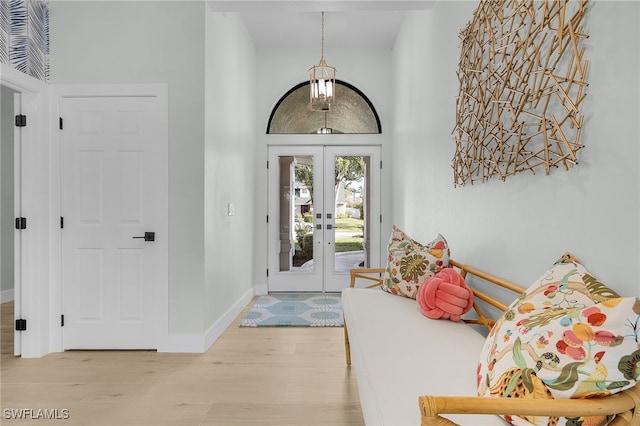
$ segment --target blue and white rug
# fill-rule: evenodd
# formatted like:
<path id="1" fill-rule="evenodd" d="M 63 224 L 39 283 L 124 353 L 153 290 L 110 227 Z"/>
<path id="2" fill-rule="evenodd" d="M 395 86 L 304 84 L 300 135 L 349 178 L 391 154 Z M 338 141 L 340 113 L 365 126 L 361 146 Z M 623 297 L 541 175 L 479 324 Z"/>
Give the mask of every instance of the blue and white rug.
<path id="1" fill-rule="evenodd" d="M 240 327 L 343 327 L 343 314 L 340 293 L 283 293 L 281 294 L 272 294 L 259 297 L 252 308 L 240 323 Z"/>

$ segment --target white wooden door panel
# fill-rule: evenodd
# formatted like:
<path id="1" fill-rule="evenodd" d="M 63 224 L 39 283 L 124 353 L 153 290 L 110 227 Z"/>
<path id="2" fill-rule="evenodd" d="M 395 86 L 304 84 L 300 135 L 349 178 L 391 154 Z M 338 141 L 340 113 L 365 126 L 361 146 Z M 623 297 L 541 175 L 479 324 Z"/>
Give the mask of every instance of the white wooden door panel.
<path id="1" fill-rule="evenodd" d="M 144 322 L 144 249 L 120 249 L 118 253 L 119 260 L 118 265 L 120 270 L 118 283 L 119 299 L 118 304 L 120 308 L 118 321 L 123 322 Z"/>
<path id="2" fill-rule="evenodd" d="M 143 239 L 145 232 L 155 232 L 166 228 L 166 190 L 166 147 L 159 143 L 153 97 L 81 97 L 63 99 L 64 128 L 62 138 L 63 186 L 62 207 L 65 226 L 62 236 L 63 246 L 63 304 L 65 319 L 63 334 L 63 349 L 152 349 L 158 346 L 158 285 L 166 283 L 167 235 L 161 235 L 157 242 Z"/>
<path id="3" fill-rule="evenodd" d="M 77 204 L 79 211 L 78 223 L 86 226 L 93 225 L 102 225 L 103 221 L 104 211 L 103 201 L 104 197 L 104 152 L 100 151 L 78 151 L 76 163 L 78 167 L 78 174 L 76 180 L 78 186 L 77 192 L 78 197 Z"/>
<path id="4" fill-rule="evenodd" d="M 80 309 L 78 317 L 79 322 L 84 323 L 100 322 L 104 320 L 104 249 L 76 249 L 76 259 L 69 259 L 76 264 L 77 271 L 75 277 L 78 283 L 83 283 L 78 287 L 77 297 L 78 295 L 77 303 Z"/>
<path id="5" fill-rule="evenodd" d="M 122 151 L 118 153 L 119 157 L 117 163 L 120 167 L 119 174 L 119 186 L 118 191 L 120 195 L 119 212 L 120 223 L 139 224 L 143 224 L 143 208 L 142 203 L 143 197 L 142 184 L 143 186 L 142 165 L 143 151 Z"/>

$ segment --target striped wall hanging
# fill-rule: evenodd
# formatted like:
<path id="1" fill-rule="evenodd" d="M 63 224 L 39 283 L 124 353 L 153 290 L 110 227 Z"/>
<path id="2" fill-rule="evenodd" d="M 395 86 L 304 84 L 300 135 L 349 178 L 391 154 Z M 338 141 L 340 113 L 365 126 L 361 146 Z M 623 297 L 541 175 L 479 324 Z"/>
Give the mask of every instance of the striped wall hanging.
<path id="1" fill-rule="evenodd" d="M 0 0 L 0 63 L 8 65 L 12 68 L 43 81 L 47 81 L 49 77 L 49 7 L 48 0 Z"/>

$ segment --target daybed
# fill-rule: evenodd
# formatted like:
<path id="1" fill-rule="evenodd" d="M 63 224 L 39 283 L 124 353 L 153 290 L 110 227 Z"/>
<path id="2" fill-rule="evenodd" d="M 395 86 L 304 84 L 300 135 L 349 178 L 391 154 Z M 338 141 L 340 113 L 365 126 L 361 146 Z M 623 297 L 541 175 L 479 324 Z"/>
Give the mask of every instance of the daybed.
<path id="1" fill-rule="evenodd" d="M 347 366 L 353 362 L 364 419 L 367 425 L 460 425 L 467 426 L 508 424 L 500 415 L 550 416 L 550 419 L 612 415 L 616 415 L 611 425 L 640 425 L 640 414 L 636 408 L 640 402 L 640 389 L 637 385 L 614 395 L 585 399 L 544 399 L 478 397 L 478 359 L 486 338 L 477 330 L 483 327 L 490 331 L 498 316 L 509 307 L 497 299 L 495 293 L 508 300 L 505 294 L 513 294 L 512 299 L 524 291 L 523 287 L 449 259 L 449 266 L 455 268 L 465 280 L 474 293 L 473 318 L 464 317 L 463 321 L 431 320 L 422 315 L 415 300 L 390 294 L 377 288 L 382 284 L 383 269 L 362 268 L 351 270 L 351 287 L 343 290 L 342 296 L 345 324 L 345 345 Z"/>

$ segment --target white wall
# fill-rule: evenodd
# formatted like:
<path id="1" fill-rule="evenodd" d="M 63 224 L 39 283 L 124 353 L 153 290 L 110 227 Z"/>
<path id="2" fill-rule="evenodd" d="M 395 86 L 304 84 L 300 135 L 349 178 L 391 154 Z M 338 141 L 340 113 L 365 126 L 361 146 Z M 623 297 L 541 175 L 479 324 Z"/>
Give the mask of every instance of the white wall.
<path id="1" fill-rule="evenodd" d="M 267 283 L 266 271 L 267 267 L 267 172 L 266 165 L 268 145 L 290 145 L 294 144 L 307 145 L 381 145 L 383 163 L 387 164 L 387 158 L 391 137 L 391 105 L 392 94 L 390 82 L 392 81 L 391 66 L 392 53 L 390 49 L 360 49 L 356 51 L 325 46 L 325 58 L 327 63 L 337 68 L 337 79 L 350 83 L 359 89 L 369 98 L 379 115 L 383 134 L 363 135 L 335 134 L 331 135 L 298 135 L 266 134 L 268 119 L 277 101 L 289 90 L 296 85 L 308 79 L 308 69 L 319 61 L 320 50 L 308 49 L 260 49 L 257 53 L 257 107 L 255 123 L 257 136 L 256 143 L 256 156 L 258 207 L 255 218 L 256 224 L 254 282 L 259 290 L 265 291 Z M 386 196 L 388 192 L 390 167 L 385 167 L 382 172 L 382 210 L 383 220 L 382 229 L 389 227 L 391 212 Z M 386 248 L 386 238 L 383 231 L 383 244 Z"/>
<path id="2" fill-rule="evenodd" d="M 211 12 L 205 2 L 52 2 L 51 19 L 51 83 L 169 83 L 170 263 L 170 332 L 176 336 L 204 336 L 204 348 L 211 344 L 253 295 L 253 274 L 255 197 L 255 50 L 242 20 L 236 14 Z M 234 203 L 236 214 L 230 217 L 226 211 L 229 203 Z M 195 340 L 185 340 L 188 346 Z"/>
<path id="3" fill-rule="evenodd" d="M 0 101 L 0 116 L 1 120 L 0 129 L 0 247 L 0 302 L 13 301 L 14 279 L 14 227 L 13 223 L 14 209 L 14 163 L 14 122 L 14 91 L 3 86 L 1 90 Z"/>
<path id="4" fill-rule="evenodd" d="M 398 93 L 394 106 L 393 165 L 393 222 L 420 241 L 428 242 L 439 232 L 447 238 L 454 258 L 525 285 L 536 279 L 565 251 L 571 251 L 588 269 L 605 283 L 624 294 L 637 295 L 640 290 L 638 282 L 639 238 L 639 87 L 639 2 L 593 1 L 585 21 L 585 31 L 591 36 L 585 42 L 590 63 L 588 97 L 581 106 L 586 116 L 581 140 L 586 146 L 579 154 L 579 165 L 568 172 L 556 169 L 551 175 L 525 173 L 509 178 L 504 182 L 497 180 L 454 189 L 451 162 L 455 149 L 452 135 L 455 119 L 455 98 L 458 88 L 456 73 L 460 43 L 457 33 L 471 18 L 477 2 L 451 2 L 439 1 L 430 11 L 414 12 L 406 19 L 393 52 L 394 83 Z"/>
<path id="5" fill-rule="evenodd" d="M 233 313 L 224 315 L 230 309 L 234 310 L 233 301 L 248 301 L 253 294 L 254 232 L 254 218 L 256 213 L 255 168 L 255 49 L 242 19 L 235 13 L 208 12 L 206 20 L 205 131 L 204 160 L 205 262 L 205 327 L 214 325 L 222 318 L 233 319 Z M 233 205 L 236 213 L 229 215 L 229 204 Z"/>
<path id="6" fill-rule="evenodd" d="M 167 83 L 169 88 L 169 187 L 170 247 L 169 262 L 170 332 L 179 335 L 201 335 L 204 331 L 204 150 L 205 68 L 204 53 L 206 4 L 202 2 L 55 1 L 50 3 L 51 59 L 51 84 L 150 83 Z"/>

